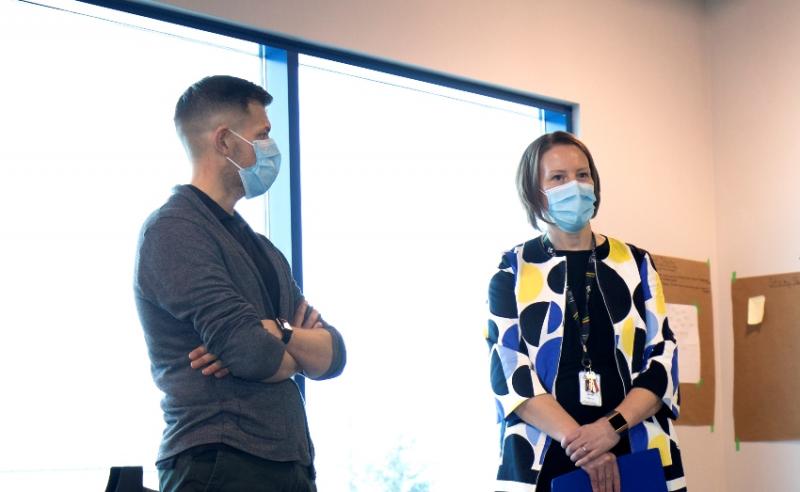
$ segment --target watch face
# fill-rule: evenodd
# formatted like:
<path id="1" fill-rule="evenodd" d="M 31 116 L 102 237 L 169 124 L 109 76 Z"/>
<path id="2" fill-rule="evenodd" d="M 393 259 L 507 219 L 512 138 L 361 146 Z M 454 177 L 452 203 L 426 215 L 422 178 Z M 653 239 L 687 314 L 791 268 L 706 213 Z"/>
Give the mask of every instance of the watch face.
<path id="1" fill-rule="evenodd" d="M 291 338 L 293 333 L 293 329 L 289 323 L 285 320 L 279 319 L 279 325 L 282 335 L 281 339 L 284 344 L 288 344 Z"/>
<path id="2" fill-rule="evenodd" d="M 610 418 L 609 422 L 616 432 L 624 431 L 627 426 L 627 422 L 621 414 L 617 413 L 617 414 Z"/>

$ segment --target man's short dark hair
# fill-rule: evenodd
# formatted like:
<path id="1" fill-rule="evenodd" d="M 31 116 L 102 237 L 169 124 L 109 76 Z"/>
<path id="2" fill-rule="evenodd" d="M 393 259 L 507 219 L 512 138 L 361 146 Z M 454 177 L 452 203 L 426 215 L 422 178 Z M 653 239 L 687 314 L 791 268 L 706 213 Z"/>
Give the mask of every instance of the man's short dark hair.
<path id="1" fill-rule="evenodd" d="M 265 107 L 271 103 L 273 97 L 261 87 L 249 81 L 236 77 L 224 75 L 215 75 L 206 77 L 190 86 L 180 97 L 176 105 L 174 117 L 176 128 L 180 131 L 215 114 L 232 110 L 247 113 L 251 102 L 256 102 L 261 104 Z"/>
<path id="2" fill-rule="evenodd" d="M 553 224 L 545 216 L 546 207 L 540 179 L 540 163 L 542 155 L 552 148 L 557 145 L 571 145 L 576 147 L 587 157 L 594 186 L 595 199 L 595 209 L 593 217 L 597 214 L 601 200 L 599 175 L 592 156 L 585 144 L 571 134 L 563 131 L 558 131 L 542 135 L 531 143 L 524 152 L 519 165 L 516 178 L 517 190 L 530 222 L 533 227 L 538 228 L 538 221 Z"/>

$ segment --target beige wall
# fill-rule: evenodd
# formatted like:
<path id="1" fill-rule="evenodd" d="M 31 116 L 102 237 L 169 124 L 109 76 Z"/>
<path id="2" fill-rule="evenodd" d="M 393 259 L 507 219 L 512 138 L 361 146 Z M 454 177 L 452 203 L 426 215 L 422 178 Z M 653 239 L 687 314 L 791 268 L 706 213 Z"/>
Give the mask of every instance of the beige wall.
<path id="1" fill-rule="evenodd" d="M 716 316 L 724 336 L 720 342 L 723 411 L 719 420 L 725 442 L 722 448 L 730 491 L 800 491 L 797 473 L 800 462 L 800 442 L 770 443 L 743 443 L 738 453 L 733 445 L 732 402 L 733 345 L 730 334 L 731 326 L 730 277 L 733 270 L 738 277 L 800 271 L 800 210 L 797 186 L 800 180 L 800 3 L 793 0 L 731 0 L 715 4 L 709 13 L 709 33 L 714 114 L 713 123 L 718 250 L 717 263 Z M 769 401 L 763 405 L 781 405 L 780 401 Z"/>
<path id="2" fill-rule="evenodd" d="M 275 33 L 557 99 L 579 103 L 579 133 L 592 150 L 603 178 L 603 206 L 594 228 L 659 253 L 711 261 L 714 278 L 718 384 L 716 429 L 679 427 L 690 488 L 697 491 L 751 490 L 769 482 L 762 490 L 790 490 L 789 462 L 800 462 L 799 444 L 744 444 L 741 452 L 735 453 L 731 411 L 730 270 L 742 275 L 798 270 L 799 234 L 779 244 L 773 239 L 786 238 L 789 222 L 798 223 L 790 187 L 800 179 L 791 159 L 800 157 L 800 138 L 792 138 L 800 102 L 790 90 L 800 86 L 800 14 L 793 1 L 709 0 L 707 8 L 700 0 L 508 0 L 484 3 L 474 0 L 315 0 L 171 0 L 160 2 Z M 754 130 L 760 145 L 743 137 Z"/>
<path id="3" fill-rule="evenodd" d="M 710 257 L 714 247 L 714 199 L 707 191 L 713 186 L 709 89 L 702 4 L 691 0 L 510 0 L 489 3 L 473 0 L 416 0 L 262 1 L 173 0 L 161 2 L 292 37 L 579 104 L 580 108 L 579 132 L 591 148 L 602 173 L 604 189 L 603 208 L 597 224 L 600 229 L 657 252 L 703 259 Z M 632 208 L 645 209 L 658 220 L 629 221 Z M 680 142 L 692 152 L 679 151 L 675 142 Z"/>

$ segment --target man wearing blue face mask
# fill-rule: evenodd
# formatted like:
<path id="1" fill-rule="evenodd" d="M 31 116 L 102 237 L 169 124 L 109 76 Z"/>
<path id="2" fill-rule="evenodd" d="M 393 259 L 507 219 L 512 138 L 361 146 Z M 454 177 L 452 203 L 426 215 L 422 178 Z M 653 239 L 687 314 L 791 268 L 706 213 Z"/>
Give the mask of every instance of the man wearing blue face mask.
<path id="1" fill-rule="evenodd" d="M 302 396 L 292 377 L 298 373 L 315 380 L 339 376 L 345 365 L 345 347 L 340 333 L 309 306 L 294 281 L 287 260 L 267 238 L 254 232 L 233 208 L 242 197 L 251 198 L 267 193 L 280 171 L 280 152 L 269 134 L 271 127 L 265 108 L 273 99 L 263 88 L 239 78 L 213 75 L 194 84 L 180 97 L 175 110 L 175 126 L 192 164 L 192 183 L 176 187 L 170 199 L 146 220 L 139 238 L 134 281 L 135 298 L 149 353 L 154 381 L 164 394 L 162 405 L 166 424 L 157 460 L 161 491 L 315 491 L 313 445 L 309 435 Z"/>
<path id="2" fill-rule="evenodd" d="M 622 484 L 616 457 L 653 448 L 659 449 L 664 473 L 664 490 L 686 491 L 680 452 L 672 421 L 679 416 L 677 344 L 668 322 L 662 286 L 649 253 L 634 246 L 593 232 L 591 221 L 600 206 L 600 177 L 588 147 L 570 133 L 556 132 L 542 135 L 527 147 L 518 166 L 517 189 L 531 225 L 543 233 L 504 253 L 489 286 L 489 320 L 486 338 L 490 348 L 490 373 L 501 430 L 500 460 L 495 491 L 550 492 L 552 479 L 580 468 L 588 474 L 593 492 L 619 492 Z"/>

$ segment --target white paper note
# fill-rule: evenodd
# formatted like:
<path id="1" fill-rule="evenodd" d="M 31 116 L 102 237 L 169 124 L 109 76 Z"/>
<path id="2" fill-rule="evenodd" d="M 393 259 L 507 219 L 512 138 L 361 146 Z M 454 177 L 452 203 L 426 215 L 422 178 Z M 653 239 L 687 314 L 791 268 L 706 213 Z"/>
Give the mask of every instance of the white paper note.
<path id="1" fill-rule="evenodd" d="M 765 295 L 761 295 L 748 298 L 748 325 L 759 325 L 763 320 L 765 304 Z"/>
<path id="2" fill-rule="evenodd" d="M 700 379 L 701 358 L 699 334 L 698 309 L 695 305 L 667 304 L 667 314 L 670 326 L 677 340 L 679 354 L 678 359 L 679 378 L 681 383 L 698 383 Z"/>

